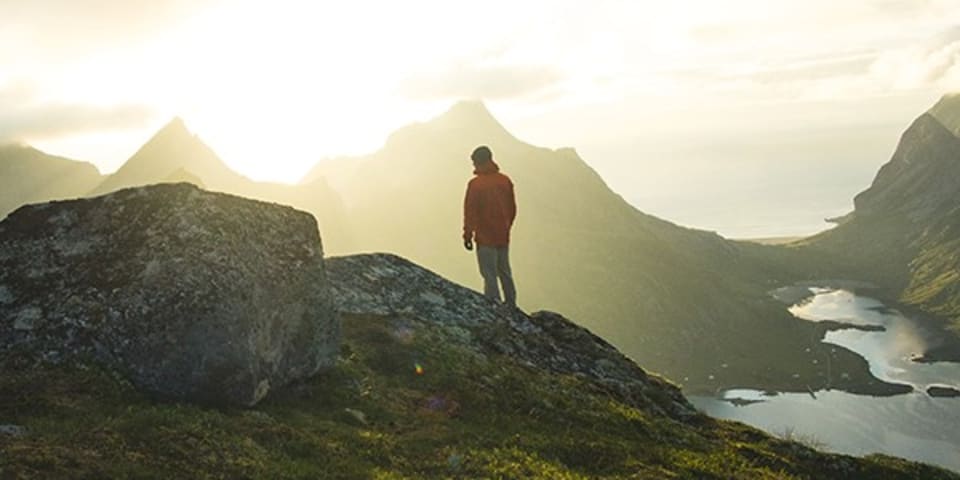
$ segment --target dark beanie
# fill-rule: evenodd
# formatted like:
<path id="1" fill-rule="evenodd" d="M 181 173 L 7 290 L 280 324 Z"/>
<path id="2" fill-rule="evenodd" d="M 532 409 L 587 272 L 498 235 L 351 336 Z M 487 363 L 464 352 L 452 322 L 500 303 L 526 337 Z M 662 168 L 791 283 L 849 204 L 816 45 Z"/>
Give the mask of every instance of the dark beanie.
<path id="1" fill-rule="evenodd" d="M 484 163 L 492 160 L 492 152 L 486 145 L 477 147 L 471 154 L 471 159 L 476 163 Z"/>

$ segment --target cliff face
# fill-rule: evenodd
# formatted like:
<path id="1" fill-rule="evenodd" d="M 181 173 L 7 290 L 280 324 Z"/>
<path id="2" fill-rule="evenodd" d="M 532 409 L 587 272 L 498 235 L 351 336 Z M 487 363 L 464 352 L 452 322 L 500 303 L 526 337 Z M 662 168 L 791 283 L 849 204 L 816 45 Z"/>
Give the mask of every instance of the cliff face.
<path id="1" fill-rule="evenodd" d="M 855 210 L 845 223 L 806 242 L 811 250 L 825 252 L 853 263 L 844 274 L 877 282 L 893 296 L 944 320 L 954 333 L 946 335 L 948 345 L 933 357 L 960 359 L 960 291 L 960 201 L 960 103 L 960 97 L 947 95 L 930 110 L 916 119 L 904 133 L 890 161 L 882 166 L 870 187 L 855 197 Z"/>
<path id="2" fill-rule="evenodd" d="M 26 356 L 53 362 L 73 362 L 89 357 L 119 372 L 142 389 L 167 397 L 217 403 L 251 405 L 263 398 L 270 389 L 315 373 L 320 367 L 332 365 L 339 341 L 339 326 L 332 309 L 323 266 L 323 253 L 313 217 L 289 208 L 203 191 L 189 184 L 168 184 L 121 191 L 97 198 L 21 207 L 0 225 L 0 354 Z"/>
<path id="3" fill-rule="evenodd" d="M 855 197 L 855 215 L 866 217 L 882 215 L 902 215 L 914 223 L 934 221 L 945 210 L 960 206 L 960 139 L 930 113 L 926 113 L 915 120 L 903 135 L 890 161 L 881 168 L 870 187 Z"/>

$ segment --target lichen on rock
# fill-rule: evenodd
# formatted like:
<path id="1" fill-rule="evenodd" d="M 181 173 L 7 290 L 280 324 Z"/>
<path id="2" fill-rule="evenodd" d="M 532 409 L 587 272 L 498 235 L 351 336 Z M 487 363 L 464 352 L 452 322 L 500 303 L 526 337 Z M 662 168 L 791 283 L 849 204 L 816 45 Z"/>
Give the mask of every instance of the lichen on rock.
<path id="1" fill-rule="evenodd" d="M 590 382 L 597 388 L 630 405 L 681 419 L 695 415 L 696 411 L 675 386 L 655 375 L 650 375 L 607 342 L 556 313 L 543 311 L 528 315 L 520 310 L 500 304 L 402 258 L 387 254 L 371 254 L 331 258 L 326 261 L 336 309 L 348 316 L 344 321 L 351 321 L 349 317 L 363 318 L 371 315 L 401 319 L 406 331 L 416 331 L 442 337 L 443 343 L 458 346 L 479 356 L 505 355 L 522 364 L 545 372 L 578 376 Z"/>
<path id="2" fill-rule="evenodd" d="M 163 184 L 119 191 L 102 197 L 21 207 L 0 224 L 0 355 L 15 353 L 51 360 L 92 359 L 122 373 L 137 387 L 167 397 L 219 404 L 254 405 L 271 389 L 312 374 L 334 363 L 339 344 L 339 322 L 333 311 L 323 261 L 323 251 L 314 217 L 291 208 L 202 190 L 189 184 Z M 54 358 L 42 353 L 56 350 Z"/>

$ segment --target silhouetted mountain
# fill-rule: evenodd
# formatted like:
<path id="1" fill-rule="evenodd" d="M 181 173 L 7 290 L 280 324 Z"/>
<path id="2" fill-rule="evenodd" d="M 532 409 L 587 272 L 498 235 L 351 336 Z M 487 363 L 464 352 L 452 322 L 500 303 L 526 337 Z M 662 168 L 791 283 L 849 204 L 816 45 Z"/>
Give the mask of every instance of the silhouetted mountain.
<path id="1" fill-rule="evenodd" d="M 944 211 L 960 205 L 960 139 L 931 114 L 927 113 L 917 118 L 904 134 L 891 160 L 880 169 L 871 186 L 855 198 L 855 215 L 862 218 L 895 214 L 902 215 L 916 223 L 923 223 L 934 219 Z"/>
<path id="2" fill-rule="evenodd" d="M 811 362 L 812 356 L 834 355 L 834 366 L 841 365 L 851 373 L 849 384 L 832 386 L 846 389 L 870 388 L 865 364 L 847 351 L 824 349 L 812 323 L 798 321 L 766 293 L 782 266 L 769 267 L 766 247 L 730 242 L 713 233 L 683 228 L 638 211 L 609 189 L 602 179 L 571 149 L 550 150 L 523 143 L 509 134 L 480 102 L 464 102 L 434 120 L 405 127 L 390 136 L 383 149 L 367 157 L 321 163 L 307 178 L 325 177 L 342 191 L 359 251 L 394 251 L 466 285 L 481 285 L 473 253 L 464 252 L 460 239 L 463 194 L 472 170 L 469 154 L 479 144 L 489 145 L 503 171 L 515 181 L 519 212 L 510 249 L 519 289 L 520 303 L 528 308 L 551 308 L 578 319 L 642 364 L 692 388 L 711 389 L 721 386 L 750 386 L 799 390 L 828 383 L 824 367 Z"/>
<path id="3" fill-rule="evenodd" d="M 9 144 L 0 146 L 0 219 L 22 205 L 36 202 L 76 197 L 84 194 L 103 179 L 98 170 L 91 164 L 47 154 L 29 146 Z"/>
<path id="4" fill-rule="evenodd" d="M 843 224 L 805 242 L 810 249 L 849 259 L 852 265 L 846 273 L 880 283 L 890 295 L 909 305 L 917 306 L 944 319 L 955 328 L 960 326 L 960 199 L 960 95 L 947 95 L 932 108 L 914 121 L 903 135 L 890 161 L 881 168 L 870 187 L 855 197 L 855 209 Z M 933 355 L 960 358 L 960 349 L 947 346 L 948 351 Z"/>
<path id="5" fill-rule="evenodd" d="M 197 136 L 190 132 L 180 118 L 174 118 L 151 138 L 116 172 L 105 179 L 90 195 L 103 194 L 123 188 L 141 186 L 155 183 L 187 181 L 208 189 L 288 205 L 310 212 L 316 216 L 322 231 L 332 233 L 325 235 L 329 247 L 342 249 L 349 248 L 350 235 L 339 196 L 321 178 L 308 184 L 292 185 L 254 181 L 233 171 Z"/>
<path id="6" fill-rule="evenodd" d="M 238 174 L 225 165 L 215 153 L 195 135 L 188 131 L 183 121 L 179 118 L 175 118 L 162 128 L 113 174 L 109 176 L 89 194 L 98 195 L 124 188 L 147 185 L 165 180 L 179 170 L 188 171 L 200 178 L 210 189 L 228 192 L 247 186 L 252 181 Z"/>

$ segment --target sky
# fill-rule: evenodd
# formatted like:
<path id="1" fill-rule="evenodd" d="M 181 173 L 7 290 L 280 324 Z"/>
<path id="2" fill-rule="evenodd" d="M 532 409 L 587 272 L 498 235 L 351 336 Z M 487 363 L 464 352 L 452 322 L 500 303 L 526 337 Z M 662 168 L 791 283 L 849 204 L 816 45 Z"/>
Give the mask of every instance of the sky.
<path id="1" fill-rule="evenodd" d="M 905 126 L 947 92 L 960 89 L 960 11 L 953 0 L 690 0 L 498 1 L 471 2 L 428 0 L 393 1 L 91 0 L 0 0 L 0 140 L 28 143 L 50 153 L 93 162 L 104 174 L 114 171 L 157 129 L 177 115 L 231 166 L 254 179 L 295 182 L 317 162 L 330 157 L 373 153 L 397 127 L 438 115 L 459 99 L 482 99 L 506 128 L 524 141 L 549 148 L 572 147 L 621 195 L 640 209 L 688 225 L 716 230 L 731 237 L 805 234 L 823 227 L 822 217 L 842 214 L 889 156 Z"/>

